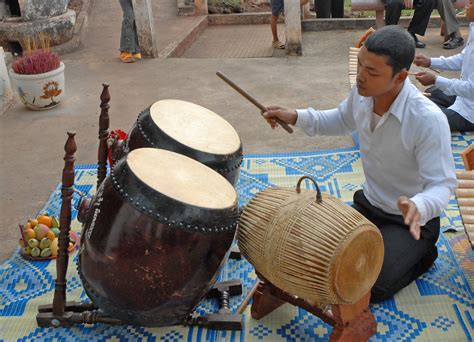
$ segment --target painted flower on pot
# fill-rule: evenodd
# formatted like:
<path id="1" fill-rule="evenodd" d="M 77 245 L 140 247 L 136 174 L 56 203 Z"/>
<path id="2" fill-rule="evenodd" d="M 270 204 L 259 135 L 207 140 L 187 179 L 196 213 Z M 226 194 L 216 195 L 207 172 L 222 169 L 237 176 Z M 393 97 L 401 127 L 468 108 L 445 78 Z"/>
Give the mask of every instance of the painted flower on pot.
<path id="1" fill-rule="evenodd" d="M 40 96 L 41 99 L 51 99 L 51 101 L 55 103 L 54 98 L 55 97 L 59 96 L 62 92 L 62 91 L 59 87 L 59 83 L 55 81 L 48 81 L 43 87 L 43 95 Z"/>

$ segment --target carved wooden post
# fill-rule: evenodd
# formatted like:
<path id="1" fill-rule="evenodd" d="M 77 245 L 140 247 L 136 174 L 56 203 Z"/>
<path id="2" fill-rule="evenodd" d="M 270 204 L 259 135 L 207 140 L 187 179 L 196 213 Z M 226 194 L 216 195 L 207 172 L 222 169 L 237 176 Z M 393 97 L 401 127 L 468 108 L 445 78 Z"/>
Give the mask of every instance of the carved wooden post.
<path id="1" fill-rule="evenodd" d="M 101 108 L 101 112 L 99 120 L 99 138 L 98 161 L 98 165 L 97 188 L 98 188 L 105 178 L 107 173 L 107 169 L 106 169 L 108 153 L 107 139 L 109 134 L 108 130 L 109 128 L 109 110 L 110 106 L 109 104 L 110 98 L 109 89 L 108 91 L 109 85 L 107 84 L 103 84 L 103 89 L 102 93 L 100 97 L 101 102 L 100 106 Z"/>
<path id="2" fill-rule="evenodd" d="M 74 138 L 75 134 L 74 132 L 68 132 L 68 138 L 65 145 L 65 164 L 62 176 L 62 200 L 60 216 L 60 228 L 58 254 L 56 266 L 57 270 L 57 278 L 55 284 L 55 289 L 53 303 L 53 316 L 64 316 L 66 299 L 66 275 L 68 266 L 69 254 L 68 256 L 69 235 L 71 219 L 71 202 L 74 191 L 73 187 L 74 183 L 74 165 L 75 159 L 74 154 L 77 149 L 76 143 Z"/>

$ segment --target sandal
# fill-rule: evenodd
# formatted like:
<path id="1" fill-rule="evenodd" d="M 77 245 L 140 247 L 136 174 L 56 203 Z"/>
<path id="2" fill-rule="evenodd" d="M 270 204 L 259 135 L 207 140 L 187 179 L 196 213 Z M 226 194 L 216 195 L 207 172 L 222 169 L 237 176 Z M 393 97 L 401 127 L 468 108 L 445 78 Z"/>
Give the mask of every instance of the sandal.
<path id="1" fill-rule="evenodd" d="M 142 59 L 142 57 L 141 53 L 136 53 L 132 54 L 133 58 L 135 58 L 137 60 Z"/>
<path id="2" fill-rule="evenodd" d="M 135 58 L 133 57 L 131 53 L 127 52 L 121 52 L 120 55 L 120 60 L 124 63 L 131 63 L 135 62 Z"/>
<path id="3" fill-rule="evenodd" d="M 285 44 L 279 41 L 273 41 L 272 43 L 272 47 L 278 49 L 285 49 Z"/>

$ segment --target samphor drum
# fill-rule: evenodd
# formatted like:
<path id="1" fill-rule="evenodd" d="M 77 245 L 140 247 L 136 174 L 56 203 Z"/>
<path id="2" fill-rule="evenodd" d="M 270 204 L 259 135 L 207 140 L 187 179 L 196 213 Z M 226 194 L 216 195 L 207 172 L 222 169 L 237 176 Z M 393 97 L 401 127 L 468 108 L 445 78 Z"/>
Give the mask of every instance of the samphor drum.
<path id="1" fill-rule="evenodd" d="M 241 141 L 236 131 L 227 121 L 217 114 L 201 106 L 185 101 L 170 99 L 164 99 L 156 102 L 140 114 L 123 145 L 122 155 L 137 148 L 152 147 L 173 151 L 185 155 L 202 163 L 213 169 L 228 179 L 231 184 L 235 185 L 239 175 L 239 169 L 243 158 Z"/>
<path id="2" fill-rule="evenodd" d="M 263 277 L 282 290 L 312 302 L 324 304 L 352 304 L 368 293 L 378 277 L 382 265 L 384 252 L 382 237 L 378 229 L 358 212 L 334 197 L 310 190 L 300 190 L 301 177 L 296 190 L 287 188 L 269 188 L 257 194 L 245 208 L 241 216 L 237 235 L 240 251 Z"/>
<path id="3" fill-rule="evenodd" d="M 173 152 L 151 148 L 141 148 L 131 152 L 117 163 L 99 188 L 91 203 L 82 232 L 82 244 L 79 256 L 79 270 L 85 290 L 94 303 L 106 313 L 127 323 L 148 326 L 161 326 L 183 323 L 214 283 L 218 272 L 224 262 L 233 239 L 238 219 L 237 195 L 235 190 L 226 179 L 210 168 L 192 159 Z"/>

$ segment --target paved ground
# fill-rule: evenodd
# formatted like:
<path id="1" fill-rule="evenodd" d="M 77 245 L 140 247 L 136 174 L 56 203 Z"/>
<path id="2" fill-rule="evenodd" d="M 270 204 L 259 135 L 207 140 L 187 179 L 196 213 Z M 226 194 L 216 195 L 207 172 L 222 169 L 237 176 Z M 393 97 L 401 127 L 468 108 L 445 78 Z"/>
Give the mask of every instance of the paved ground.
<path id="1" fill-rule="evenodd" d="M 179 58 L 146 60 L 130 65 L 121 64 L 117 59 L 121 12 L 117 0 L 93 1 L 93 7 L 82 50 L 62 57 L 66 65 L 67 100 L 58 108 L 43 112 L 29 111 L 18 103 L 0 117 L 0 210 L 3 230 L 0 245 L 0 262 L 8 258 L 16 247 L 18 237 L 17 224 L 38 211 L 61 178 L 66 130 L 77 131 L 77 163 L 96 163 L 99 102 L 102 82 L 111 84 L 111 128 L 129 129 L 140 111 L 159 99 L 174 98 L 195 102 L 221 114 L 233 125 L 241 137 L 245 153 L 260 153 L 310 150 L 353 146 L 350 137 L 306 137 L 300 132 L 290 135 L 280 129 L 273 132 L 260 117 L 257 110 L 215 76 L 217 69 L 222 71 L 265 104 L 279 104 L 299 109 L 310 105 L 320 108 L 335 107 L 348 93 L 348 49 L 363 32 L 359 31 L 304 32 L 303 41 L 304 56 L 288 58 Z M 155 18 L 160 48 L 165 48 L 179 38 L 195 18 L 175 18 L 174 0 L 154 1 Z M 447 52 L 440 48 L 439 31 L 432 29 L 424 40 L 428 45 L 426 54 L 437 55 Z M 268 45 L 271 41 L 271 35 L 268 27 Z M 251 42 L 252 36 L 240 38 Z M 229 40 L 228 44 L 240 44 Z"/>

